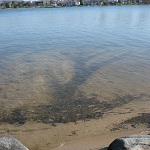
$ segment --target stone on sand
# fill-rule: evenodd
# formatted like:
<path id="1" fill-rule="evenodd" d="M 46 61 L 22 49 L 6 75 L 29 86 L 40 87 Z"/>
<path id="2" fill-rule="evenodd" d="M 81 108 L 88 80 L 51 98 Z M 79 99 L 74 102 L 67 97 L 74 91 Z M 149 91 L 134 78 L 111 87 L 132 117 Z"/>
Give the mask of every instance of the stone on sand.
<path id="1" fill-rule="evenodd" d="M 3 136 L 4 137 L 0 137 L 0 150 L 30 150 L 24 146 L 21 142 L 16 139 L 11 137 L 7 137 Z"/>
<path id="2" fill-rule="evenodd" d="M 128 136 L 116 139 L 111 143 L 107 149 L 108 150 L 150 150 L 150 135 L 132 135 Z"/>

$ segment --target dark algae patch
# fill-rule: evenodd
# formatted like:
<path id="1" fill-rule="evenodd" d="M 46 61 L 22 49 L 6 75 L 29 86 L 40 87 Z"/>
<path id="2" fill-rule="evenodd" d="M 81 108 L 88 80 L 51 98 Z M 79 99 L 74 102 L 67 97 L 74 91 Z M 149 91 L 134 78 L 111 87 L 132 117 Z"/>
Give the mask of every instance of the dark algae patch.
<path id="1" fill-rule="evenodd" d="M 121 106 L 130 102 L 136 99 L 134 96 L 128 95 L 121 97 L 119 97 L 119 96 L 110 103 L 106 102 L 102 102 L 96 99 L 96 97 L 91 98 L 87 99 L 84 95 L 80 93 L 80 97 L 78 94 L 78 98 L 68 99 L 59 100 L 49 105 L 44 105 L 33 106 L 29 109 L 26 107 L 22 107 L 13 109 L 8 111 L 9 110 L 3 110 L 1 109 L 0 113 L 1 117 L 0 118 L 0 122 L 2 123 L 6 122 L 12 124 L 23 124 L 27 121 L 33 121 L 50 124 L 55 125 L 55 123 L 62 123 L 75 122 L 79 120 L 83 120 L 85 121 L 89 119 L 96 119 L 101 118 L 103 114 L 112 109 Z M 149 115 L 149 114 L 142 114 L 138 119 L 138 117 L 128 121 L 131 122 L 135 122 L 139 120 L 139 122 L 140 122 L 148 121 Z"/>
<path id="2" fill-rule="evenodd" d="M 40 105 L 36 107 L 35 108 L 35 115 L 34 119 L 35 121 L 38 120 L 39 122 L 50 123 L 60 123 L 75 122 L 78 120 L 82 120 L 86 121 L 88 119 L 96 119 L 102 116 L 103 114 L 104 113 L 114 108 L 129 102 L 132 100 L 133 100 L 131 96 L 129 96 L 125 97 L 124 102 L 120 97 L 120 101 L 115 99 L 112 103 L 102 102 L 99 101 L 94 98 L 87 99 L 82 95 L 79 96 L 81 97 L 77 99 L 67 100 L 60 101 L 62 100 L 60 100 L 55 103 L 51 106 L 45 105 Z M 128 97 L 128 99 L 126 98 Z"/>
<path id="3" fill-rule="evenodd" d="M 102 114 L 102 113 L 97 111 L 98 107 L 102 107 L 103 106 L 102 104 L 95 100 L 87 99 L 89 100 L 84 99 L 86 100 L 77 99 L 79 100 L 61 101 L 59 101 L 53 105 L 52 106 L 48 106 L 42 105 L 36 107 L 35 110 L 35 114 L 37 114 L 38 115 L 33 118 L 41 122 L 48 123 L 60 123 L 75 122 L 78 120 L 84 120 L 93 118 L 97 118 L 103 115 Z M 45 112 L 40 110 L 42 110 L 45 109 Z"/>
<path id="4" fill-rule="evenodd" d="M 140 124 L 145 124 L 149 129 L 150 127 L 150 113 L 144 113 L 140 114 L 140 115 L 127 120 L 117 125 L 116 127 L 112 129 L 112 131 L 122 129 L 126 129 L 127 127 L 127 125 L 129 125 L 134 128 L 136 128 L 136 126 Z"/>
<path id="5" fill-rule="evenodd" d="M 1 108 L 0 115 L 0 122 L 3 122 L 11 124 L 20 124 L 20 125 L 25 123 L 26 122 L 28 118 L 27 117 L 27 113 L 25 108 L 16 108 L 10 111 L 6 110 L 2 110 Z"/>
<path id="6" fill-rule="evenodd" d="M 127 124 L 131 123 L 129 124 L 133 123 L 137 124 L 141 123 L 148 124 L 150 125 L 150 113 L 144 113 L 140 114 L 140 116 L 135 117 L 128 120 L 123 123 L 129 123 Z"/>

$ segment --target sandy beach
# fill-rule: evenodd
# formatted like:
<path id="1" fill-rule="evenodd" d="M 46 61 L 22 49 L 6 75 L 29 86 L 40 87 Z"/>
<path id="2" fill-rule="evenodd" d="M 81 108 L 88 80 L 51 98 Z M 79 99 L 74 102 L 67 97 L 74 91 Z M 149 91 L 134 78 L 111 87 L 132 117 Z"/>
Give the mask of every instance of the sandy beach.
<path id="1" fill-rule="evenodd" d="M 74 122 L 63 124 L 56 124 L 56 127 L 49 124 L 38 123 L 32 122 L 28 122 L 21 126 L 16 125 L 4 124 L 0 124 L 0 136 L 11 136 L 16 138 L 22 142 L 26 146 L 31 150 L 69 150 L 93 150 L 100 149 L 106 147 L 116 138 L 121 137 L 126 135 L 137 134 L 149 134 L 150 132 L 149 124 L 145 121 L 145 122 L 139 119 L 139 122 L 136 122 L 136 118 L 132 123 L 132 120 L 126 123 L 125 121 L 137 116 L 141 116 L 141 112 L 146 114 L 150 113 L 149 107 L 150 101 L 146 100 L 141 102 L 137 101 L 133 101 L 119 108 L 116 108 L 104 114 L 102 118 L 83 121 L 77 121 L 77 123 L 72 123 Z M 149 114 L 148 116 L 146 119 L 149 119 Z"/>

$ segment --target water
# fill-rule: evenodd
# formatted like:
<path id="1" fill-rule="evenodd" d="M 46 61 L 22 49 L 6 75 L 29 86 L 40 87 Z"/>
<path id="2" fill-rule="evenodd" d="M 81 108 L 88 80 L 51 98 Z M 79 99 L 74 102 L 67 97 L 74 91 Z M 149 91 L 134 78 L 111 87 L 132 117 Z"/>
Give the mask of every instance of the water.
<path id="1" fill-rule="evenodd" d="M 91 119 L 94 111 L 101 112 L 107 108 L 112 109 L 137 98 L 145 97 L 149 98 L 150 88 L 150 27 L 150 6 L 110 6 L 108 7 L 85 7 L 57 8 L 49 9 L 45 8 L 33 9 L 18 9 L 0 10 L 0 104 L 1 108 L 10 109 L 18 108 L 26 106 L 30 111 L 34 112 L 33 115 L 38 114 L 38 109 L 53 109 L 49 113 L 57 111 L 61 114 L 60 107 L 65 112 L 68 107 L 71 108 L 73 113 L 77 114 L 77 111 L 81 113 L 80 120 L 82 115 L 81 108 L 92 112 Z M 93 109 L 89 110 L 89 106 L 93 106 Z M 80 109 L 73 109 L 79 107 L 80 104 Z M 47 111 L 42 114 L 45 115 Z M 85 118 L 90 116 L 84 116 Z"/>

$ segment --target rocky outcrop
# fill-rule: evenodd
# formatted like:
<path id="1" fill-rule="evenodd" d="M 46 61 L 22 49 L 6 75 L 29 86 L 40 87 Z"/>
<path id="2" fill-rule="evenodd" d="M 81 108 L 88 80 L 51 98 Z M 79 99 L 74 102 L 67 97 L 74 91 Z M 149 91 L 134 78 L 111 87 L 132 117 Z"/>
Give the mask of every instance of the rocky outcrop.
<path id="1" fill-rule="evenodd" d="M 0 137 L 0 150 L 29 150 L 29 149 L 25 147 L 22 143 L 17 140 L 17 139 L 9 137 Z"/>
<path id="2" fill-rule="evenodd" d="M 129 136 L 128 136 L 120 138 L 117 139 L 112 142 L 107 149 L 108 150 L 150 150 L 150 135 L 131 135 Z"/>

